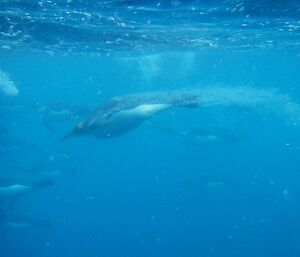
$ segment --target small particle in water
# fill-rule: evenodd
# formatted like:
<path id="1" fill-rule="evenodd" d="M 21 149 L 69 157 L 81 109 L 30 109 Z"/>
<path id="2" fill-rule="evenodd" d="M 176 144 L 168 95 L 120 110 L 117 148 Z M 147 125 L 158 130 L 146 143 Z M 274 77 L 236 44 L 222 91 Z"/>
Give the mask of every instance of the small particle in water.
<path id="1" fill-rule="evenodd" d="M 234 239 L 233 235 L 229 234 L 228 237 L 229 240 L 233 240 Z"/>
<path id="2" fill-rule="evenodd" d="M 283 195 L 284 196 L 285 196 L 289 195 L 289 191 L 286 189 L 285 189 L 282 191 Z"/>

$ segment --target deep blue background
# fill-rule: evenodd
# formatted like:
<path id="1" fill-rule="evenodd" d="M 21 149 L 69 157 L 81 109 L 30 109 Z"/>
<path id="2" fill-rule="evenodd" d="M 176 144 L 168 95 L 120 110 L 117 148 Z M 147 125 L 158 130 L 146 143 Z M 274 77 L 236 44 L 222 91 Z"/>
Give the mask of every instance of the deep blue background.
<path id="1" fill-rule="evenodd" d="M 162 1 L 160 6 L 156 1 L 113 1 L 109 5 L 76 1 L 69 3 L 42 2 L 44 9 L 33 1 L 4 2 L 0 4 L 0 50 L 0 69 L 8 74 L 21 92 L 17 97 L 0 96 L 0 125 L 9 129 L 9 135 L 37 146 L 47 156 L 58 154 L 68 158 L 56 167 L 63 174 L 54 178 L 55 186 L 39 190 L 20 199 L 16 207 L 19 213 L 38 219 L 45 219 L 52 224 L 48 227 L 33 227 L 17 230 L 0 227 L 0 257 L 122 257 L 127 256 L 196 257 L 200 256 L 221 257 L 300 257 L 300 210 L 299 129 L 300 113 L 295 113 L 293 122 L 281 111 L 274 112 L 274 108 L 243 108 L 231 106 L 219 106 L 196 109 L 176 109 L 160 114 L 133 131 L 119 138 L 106 140 L 84 137 L 62 142 L 58 141 L 77 123 L 73 118 L 55 122 L 56 133 L 49 132 L 43 121 L 43 114 L 37 107 L 55 103 L 93 108 L 113 96 L 137 92 L 207 88 L 211 87 L 226 88 L 242 87 L 264 89 L 271 92 L 275 87 L 281 94 L 290 96 L 290 101 L 300 103 L 299 5 L 297 1 L 234 1 Z M 159 126 L 173 126 L 182 130 L 198 127 L 209 130 L 214 128 L 238 132 L 244 137 L 235 144 L 214 145 L 195 148 L 158 130 Z M 27 149 L 16 153 L 0 156 L 0 175 L 12 175 L 35 176 L 51 167 L 46 158 L 39 169 L 29 168 L 40 156 L 38 151 Z M 224 181 L 225 187 L 206 187 L 205 183 Z M 88 11 L 92 18 L 86 19 Z M 13 108 L 18 103 L 21 108 Z"/>
<path id="2" fill-rule="evenodd" d="M 120 138 L 104 141 L 86 137 L 60 143 L 59 137 L 73 126 L 72 122 L 60 123 L 59 133 L 53 135 L 46 130 L 35 111 L 15 111 L 10 114 L 15 122 L 11 133 L 32 142 L 53 153 L 62 153 L 80 157 L 79 171 L 73 176 L 59 177 L 54 187 L 41 190 L 25 197 L 18 205 L 19 210 L 32 216 L 46 218 L 53 223 L 49 228 L 32 228 L 25 230 L 1 230 L 1 252 L 6 256 L 168 256 L 299 256 L 299 251 L 299 164 L 299 126 L 288 124 L 280 115 L 221 107 L 192 110 L 176 110 L 163 114 L 152 120 L 155 124 L 173 125 L 183 128 L 200 127 L 205 128 L 215 124 L 239 130 L 247 136 L 238 144 L 192 149 L 171 137 L 164 135 L 147 123 Z M 18 101 L 57 102 L 87 104 L 96 104 L 114 95 L 144 91 L 193 88 L 200 88 L 205 85 L 247 85 L 263 88 L 280 88 L 281 92 L 290 94 L 295 101 L 300 101 L 298 86 L 300 65 L 298 54 L 292 51 L 284 53 L 275 51 L 220 52 L 207 50 L 194 53 L 172 53 L 149 57 L 145 56 L 123 57 L 99 57 L 4 53 L 1 57 L 1 68 L 9 72 L 21 91 Z M 212 182 L 216 178 L 232 182 L 229 186 L 218 188 L 205 188 L 196 183 L 204 177 Z M 5 168 L 10 159 L 2 157 L 1 166 Z M 183 62 L 191 63 L 182 73 Z M 195 180 L 195 185 L 190 185 L 186 180 Z"/>

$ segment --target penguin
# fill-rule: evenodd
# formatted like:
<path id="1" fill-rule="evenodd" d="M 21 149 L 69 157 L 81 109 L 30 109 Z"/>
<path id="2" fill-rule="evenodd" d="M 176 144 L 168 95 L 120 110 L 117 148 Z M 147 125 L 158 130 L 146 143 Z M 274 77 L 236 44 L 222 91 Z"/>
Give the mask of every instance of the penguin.
<path id="1" fill-rule="evenodd" d="M 195 108 L 200 106 L 200 94 L 188 91 L 168 91 L 166 92 L 156 92 L 132 94 L 115 97 L 99 106 L 97 110 L 93 113 L 85 120 L 78 123 L 70 133 L 61 138 L 61 142 L 69 138 L 85 135 L 91 135 L 103 139 L 115 138 L 123 135 L 136 128 L 149 119 L 160 113 L 173 107 Z"/>

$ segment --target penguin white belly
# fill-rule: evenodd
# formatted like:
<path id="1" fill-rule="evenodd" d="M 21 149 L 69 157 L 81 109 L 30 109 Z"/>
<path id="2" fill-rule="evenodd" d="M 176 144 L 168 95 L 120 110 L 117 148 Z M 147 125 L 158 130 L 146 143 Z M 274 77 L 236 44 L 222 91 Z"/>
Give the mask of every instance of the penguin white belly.
<path id="1" fill-rule="evenodd" d="M 107 124 L 103 125 L 96 129 L 91 133 L 97 136 L 106 138 L 115 137 L 122 135 L 135 128 L 139 126 L 146 120 L 150 118 L 154 115 L 164 110 L 168 109 L 172 105 L 164 104 L 143 104 L 131 109 L 118 112 L 113 115 L 112 116 Z"/>
<path id="2" fill-rule="evenodd" d="M 171 107 L 171 105 L 169 104 L 142 104 L 130 110 L 127 110 L 121 111 L 115 115 L 119 116 L 120 115 L 128 117 L 132 116 L 135 117 L 140 117 L 147 118 L 152 116 L 158 113 Z"/>
<path id="3" fill-rule="evenodd" d="M 28 192 L 32 191 L 32 187 L 30 186 L 21 185 L 17 184 L 15 184 L 10 186 L 4 187 L 0 187 L 0 195 L 4 196 L 17 195 L 24 194 Z"/>

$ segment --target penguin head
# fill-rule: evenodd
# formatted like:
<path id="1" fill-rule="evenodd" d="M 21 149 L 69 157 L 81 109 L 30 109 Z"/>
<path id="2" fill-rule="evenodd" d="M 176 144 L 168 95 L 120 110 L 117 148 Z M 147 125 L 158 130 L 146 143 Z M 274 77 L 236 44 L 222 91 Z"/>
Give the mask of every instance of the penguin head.
<path id="1" fill-rule="evenodd" d="M 82 121 L 81 122 L 80 121 L 74 129 L 74 130 L 78 131 L 82 131 L 86 129 L 86 126 L 84 122 Z"/>
<path id="2" fill-rule="evenodd" d="M 74 136 L 78 136 L 83 135 L 87 133 L 88 127 L 85 122 L 82 121 L 78 123 L 73 129 L 71 133 Z"/>
<path id="3" fill-rule="evenodd" d="M 62 137 L 60 141 L 63 141 L 71 137 L 75 137 L 83 135 L 87 133 L 88 128 L 85 123 L 86 122 L 79 122 L 73 129 L 71 132 L 63 137 Z"/>

